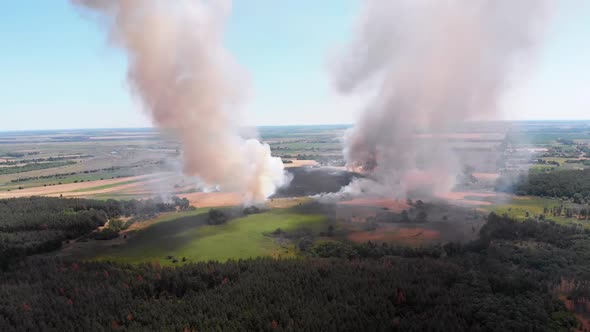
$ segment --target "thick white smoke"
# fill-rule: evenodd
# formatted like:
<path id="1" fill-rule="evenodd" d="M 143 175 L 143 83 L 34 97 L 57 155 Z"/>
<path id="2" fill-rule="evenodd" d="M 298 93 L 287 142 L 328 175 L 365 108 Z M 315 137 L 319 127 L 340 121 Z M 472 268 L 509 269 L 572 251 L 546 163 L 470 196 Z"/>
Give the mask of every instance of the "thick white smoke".
<path id="1" fill-rule="evenodd" d="M 373 191 L 402 196 L 414 187 L 428 187 L 437 192 L 449 190 L 461 168 L 441 134 L 469 120 L 496 117 L 498 99 L 507 87 L 510 75 L 523 57 L 527 57 L 535 43 L 535 32 L 542 22 L 543 0 L 366 0 L 357 33 L 333 68 L 337 90 L 344 94 L 372 91 L 369 103 L 353 129 L 346 138 L 344 154 L 349 168 L 369 172 L 375 181 L 360 180 L 347 190 Z M 418 132 L 431 133 L 429 140 L 419 136 Z"/>
<path id="2" fill-rule="evenodd" d="M 72 0 L 73 3 L 96 14 L 109 32 L 112 43 L 126 52 L 128 59 L 128 79 L 133 92 L 140 98 L 145 109 L 158 126 L 173 130 L 182 142 L 184 154 L 184 173 L 198 177 L 210 184 L 220 185 L 222 190 L 243 192 L 247 203 L 257 202 L 266 199 L 279 187 L 288 184 L 289 180 L 285 173 L 281 159 L 272 157 L 269 146 L 253 139 L 244 140 L 238 135 L 237 110 L 247 86 L 244 72 L 236 63 L 223 45 L 223 30 L 225 21 L 231 9 L 231 0 L 170 0 Z"/>

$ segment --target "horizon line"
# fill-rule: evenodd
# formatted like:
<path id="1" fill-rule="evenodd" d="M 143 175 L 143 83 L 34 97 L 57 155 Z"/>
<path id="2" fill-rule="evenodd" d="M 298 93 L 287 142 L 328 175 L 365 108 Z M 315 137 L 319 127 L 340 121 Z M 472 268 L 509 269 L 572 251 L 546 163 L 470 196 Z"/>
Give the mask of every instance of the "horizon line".
<path id="1" fill-rule="evenodd" d="M 137 127 L 85 127 L 73 128 L 23 129 L 0 129 L 0 133 L 12 133 L 35 132 L 75 131 L 87 131 L 94 130 L 98 131 L 115 130 L 147 130 L 151 129 L 156 130 L 167 130 L 156 126 L 139 126 Z M 539 123 L 546 122 L 561 122 L 565 123 L 570 122 L 590 122 L 590 118 L 586 119 L 542 119 L 520 120 L 484 120 L 468 121 L 467 123 L 527 123 L 535 122 Z M 307 127 L 330 126 L 354 126 L 354 123 L 331 123 L 327 124 L 268 124 L 240 127 L 243 128 L 260 128 L 283 127 Z"/>

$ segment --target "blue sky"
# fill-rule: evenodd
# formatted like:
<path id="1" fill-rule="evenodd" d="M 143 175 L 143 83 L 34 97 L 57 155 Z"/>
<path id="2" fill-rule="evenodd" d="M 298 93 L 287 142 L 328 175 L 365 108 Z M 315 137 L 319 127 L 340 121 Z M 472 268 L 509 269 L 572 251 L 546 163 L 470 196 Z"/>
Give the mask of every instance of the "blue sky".
<path id="1" fill-rule="evenodd" d="M 85 19 L 65 0 L 7 0 L 0 3 L 0 130 L 125 127 L 149 126 L 149 122 L 129 95 L 126 87 L 124 55 L 106 45 L 104 35 L 96 24 Z M 234 13 L 227 24 L 226 44 L 237 59 L 249 72 L 253 88 L 249 101 L 244 110 L 250 122 L 257 125 L 352 123 L 361 101 L 339 97 L 331 89 L 327 68 L 328 55 L 349 38 L 359 6 L 359 0 L 234 0 Z M 502 113 L 506 119 L 590 119 L 590 1 L 572 0 L 555 8 L 552 22 L 546 32 L 546 38 L 534 61 L 514 82 L 501 104 Z"/>

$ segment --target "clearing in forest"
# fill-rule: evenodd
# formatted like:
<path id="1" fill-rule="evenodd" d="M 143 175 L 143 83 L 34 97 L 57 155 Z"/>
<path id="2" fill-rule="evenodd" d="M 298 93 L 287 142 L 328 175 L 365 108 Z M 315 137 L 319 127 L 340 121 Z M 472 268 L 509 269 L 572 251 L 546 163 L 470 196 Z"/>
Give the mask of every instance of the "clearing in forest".
<path id="1" fill-rule="evenodd" d="M 191 214 L 178 218 L 158 222 L 150 226 L 129 234 L 129 239 L 125 244 L 111 247 L 104 251 L 96 258 L 100 260 L 108 260 L 134 263 L 159 261 L 163 264 L 172 264 L 172 259 L 166 259 L 170 256 L 180 260 L 185 257 L 187 262 L 215 260 L 224 261 L 231 259 L 242 259 L 261 256 L 277 256 L 286 257 L 292 254 L 292 248 L 274 237 L 273 232 L 280 228 L 283 232 L 306 228 L 316 231 L 321 230 L 326 220 L 326 216 L 318 215 L 308 215 L 295 213 L 287 209 L 276 209 L 257 214 L 254 214 L 232 220 L 220 225 L 208 225 L 208 214 L 199 210 Z"/>

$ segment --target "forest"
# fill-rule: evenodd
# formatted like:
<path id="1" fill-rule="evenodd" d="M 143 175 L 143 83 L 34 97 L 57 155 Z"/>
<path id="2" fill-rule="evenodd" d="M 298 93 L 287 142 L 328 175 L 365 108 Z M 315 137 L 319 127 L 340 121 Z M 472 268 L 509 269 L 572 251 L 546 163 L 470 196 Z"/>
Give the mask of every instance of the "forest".
<path id="1" fill-rule="evenodd" d="M 590 169 L 582 170 L 563 170 L 545 173 L 536 173 L 532 172 L 528 174 L 510 178 L 506 176 L 499 179 L 496 188 L 497 190 L 513 192 L 519 195 L 528 195 L 565 198 L 575 200 L 575 203 L 583 203 L 590 202 Z"/>
<path id="2" fill-rule="evenodd" d="M 192 263 L 176 267 L 163 267 L 157 262 L 141 265 L 101 262 L 83 262 L 38 256 L 22 257 L 17 264 L 8 264 L 0 277 L 0 331 L 22 330 L 142 330 L 219 331 L 223 330 L 300 331 L 570 331 L 579 324 L 558 298 L 559 285 L 566 279 L 574 286 L 568 294 L 573 301 L 588 298 L 590 274 L 590 242 L 587 231 L 580 228 L 561 226 L 549 221 L 533 221 L 517 222 L 492 213 L 476 241 L 415 248 L 399 247 L 381 243 L 354 244 L 334 241 L 319 241 L 301 250 L 300 258 L 279 260 L 264 258 L 237 261 Z M 21 229 L 8 219 L 18 216 L 18 210 L 31 214 L 58 214 L 65 209 L 76 215 L 92 214 L 73 223 L 76 227 L 66 228 L 67 220 L 61 217 L 47 226 L 47 230 L 81 232 L 110 217 L 135 214 L 140 210 L 157 207 L 145 203 L 31 198 L 1 202 L 2 230 Z M 33 228 L 46 220 L 38 216 L 25 224 Z"/>
<path id="3" fill-rule="evenodd" d="M 25 256 L 52 251 L 61 248 L 63 241 L 69 240 L 90 234 L 109 220 L 123 216 L 132 217 L 136 220 L 151 217 L 160 212 L 189 208 L 188 200 L 174 197 L 170 203 L 152 199 L 140 201 L 136 200 L 124 201 L 110 200 L 104 201 L 84 199 L 69 199 L 46 197 L 31 197 L 0 200 L 0 268 L 5 268 L 11 263 Z"/>

